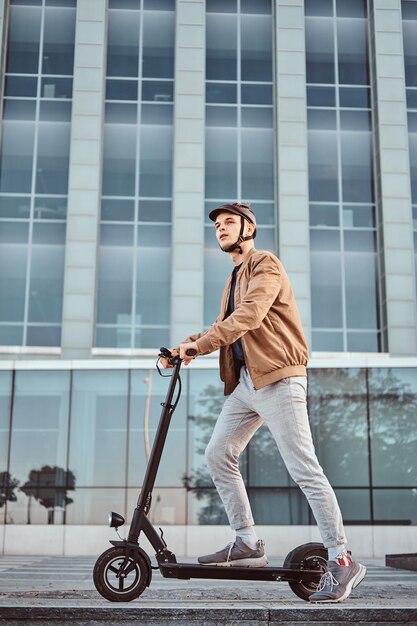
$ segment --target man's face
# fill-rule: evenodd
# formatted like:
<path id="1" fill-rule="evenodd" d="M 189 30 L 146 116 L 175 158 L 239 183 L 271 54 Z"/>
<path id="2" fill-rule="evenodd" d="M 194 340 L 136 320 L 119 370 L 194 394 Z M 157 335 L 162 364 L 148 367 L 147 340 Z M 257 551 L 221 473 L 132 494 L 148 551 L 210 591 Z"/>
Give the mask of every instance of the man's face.
<path id="1" fill-rule="evenodd" d="M 241 226 L 241 217 L 235 214 L 227 212 L 221 212 L 216 216 L 215 226 L 216 238 L 221 248 L 227 248 L 234 244 L 238 240 Z M 244 235 L 248 234 L 247 231 L 251 230 L 251 226 L 245 219 L 245 224 Z"/>

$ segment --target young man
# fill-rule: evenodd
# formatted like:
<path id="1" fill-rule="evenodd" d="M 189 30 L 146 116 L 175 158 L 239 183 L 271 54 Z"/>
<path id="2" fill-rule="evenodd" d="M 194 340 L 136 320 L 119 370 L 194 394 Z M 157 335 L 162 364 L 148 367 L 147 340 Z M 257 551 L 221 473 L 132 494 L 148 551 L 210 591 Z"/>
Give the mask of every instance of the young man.
<path id="1" fill-rule="evenodd" d="M 211 565 L 261 567 L 268 563 L 263 542 L 257 539 L 250 505 L 238 463 L 239 456 L 260 426 L 266 424 L 276 441 L 280 453 L 292 478 L 304 492 L 317 522 L 324 545 L 328 550 L 328 565 L 317 590 L 309 599 L 315 602 L 339 602 L 347 598 L 353 588 L 361 582 L 366 573 L 366 567 L 352 560 L 346 549 L 346 539 L 340 510 L 334 493 L 316 457 L 308 419 L 306 401 L 306 370 L 308 351 L 290 282 L 282 264 L 271 252 L 255 250 L 256 217 L 248 204 L 230 203 L 214 209 L 209 216 L 215 224 L 216 237 L 221 250 L 229 254 L 234 269 L 224 288 L 219 318 L 207 331 L 189 337 L 175 351 L 188 365 L 192 359 L 186 355 L 186 350 L 194 348 L 199 356 L 220 349 L 220 375 L 225 385 L 225 395 L 229 395 L 218 419 L 206 451 L 206 460 L 214 483 L 225 507 L 231 527 L 236 531 L 236 540 L 220 551 L 198 558 L 199 563 Z"/>

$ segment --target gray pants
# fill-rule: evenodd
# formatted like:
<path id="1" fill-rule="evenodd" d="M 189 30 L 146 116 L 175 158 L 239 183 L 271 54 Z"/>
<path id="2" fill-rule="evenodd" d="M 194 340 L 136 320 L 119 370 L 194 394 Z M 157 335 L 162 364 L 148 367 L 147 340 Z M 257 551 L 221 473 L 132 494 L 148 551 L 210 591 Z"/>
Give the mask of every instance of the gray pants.
<path id="1" fill-rule="evenodd" d="M 341 513 L 333 490 L 316 457 L 307 412 L 306 399 L 307 377 L 291 377 L 269 385 L 259 390 L 255 390 L 246 367 L 242 367 L 240 373 L 240 382 L 234 391 L 227 399 L 217 421 L 210 441 L 206 450 L 206 460 L 214 483 L 225 507 L 231 527 L 237 529 L 254 524 L 249 501 L 243 480 L 239 468 L 239 456 L 260 426 L 265 423 L 275 439 L 280 453 L 290 475 L 304 493 L 314 514 L 325 547 L 327 548 L 346 543 Z"/>

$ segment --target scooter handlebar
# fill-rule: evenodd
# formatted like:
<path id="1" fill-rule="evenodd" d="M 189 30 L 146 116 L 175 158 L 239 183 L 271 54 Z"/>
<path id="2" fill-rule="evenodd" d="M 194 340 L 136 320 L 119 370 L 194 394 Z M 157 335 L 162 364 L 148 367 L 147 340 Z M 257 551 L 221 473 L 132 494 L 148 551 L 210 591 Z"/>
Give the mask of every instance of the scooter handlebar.
<path id="1" fill-rule="evenodd" d="M 180 358 L 178 357 L 173 357 L 171 352 L 168 348 L 161 347 L 159 357 L 162 357 L 168 359 L 171 364 L 174 364 L 174 360 L 176 361 Z M 191 348 L 186 350 L 186 355 L 191 357 L 196 356 L 198 350 L 192 349 Z"/>

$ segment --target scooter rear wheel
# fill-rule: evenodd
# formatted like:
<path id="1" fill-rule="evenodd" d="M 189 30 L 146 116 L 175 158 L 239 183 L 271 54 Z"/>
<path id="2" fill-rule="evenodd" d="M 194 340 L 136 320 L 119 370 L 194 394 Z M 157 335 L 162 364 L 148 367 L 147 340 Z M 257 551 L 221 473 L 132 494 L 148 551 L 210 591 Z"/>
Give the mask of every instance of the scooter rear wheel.
<path id="1" fill-rule="evenodd" d="M 326 570 L 328 553 L 325 547 L 320 543 L 307 543 L 297 547 L 288 554 L 284 562 L 283 567 L 289 567 L 301 570 L 305 569 L 310 570 L 317 570 L 318 574 L 324 574 Z M 288 581 L 290 587 L 295 594 L 302 599 L 308 601 L 311 594 L 317 590 L 318 583 L 302 581 L 302 577 L 299 581 Z"/>
<path id="2" fill-rule="evenodd" d="M 141 595 L 149 583 L 149 572 L 148 565 L 143 556 L 139 552 L 136 556 L 136 562 L 129 556 L 129 561 L 125 570 L 128 572 L 126 576 L 120 576 L 120 569 L 125 559 L 126 553 L 125 548 L 114 547 L 107 550 L 99 556 L 94 567 L 93 578 L 96 589 L 105 599 L 115 602 L 127 602 L 135 599 Z"/>

